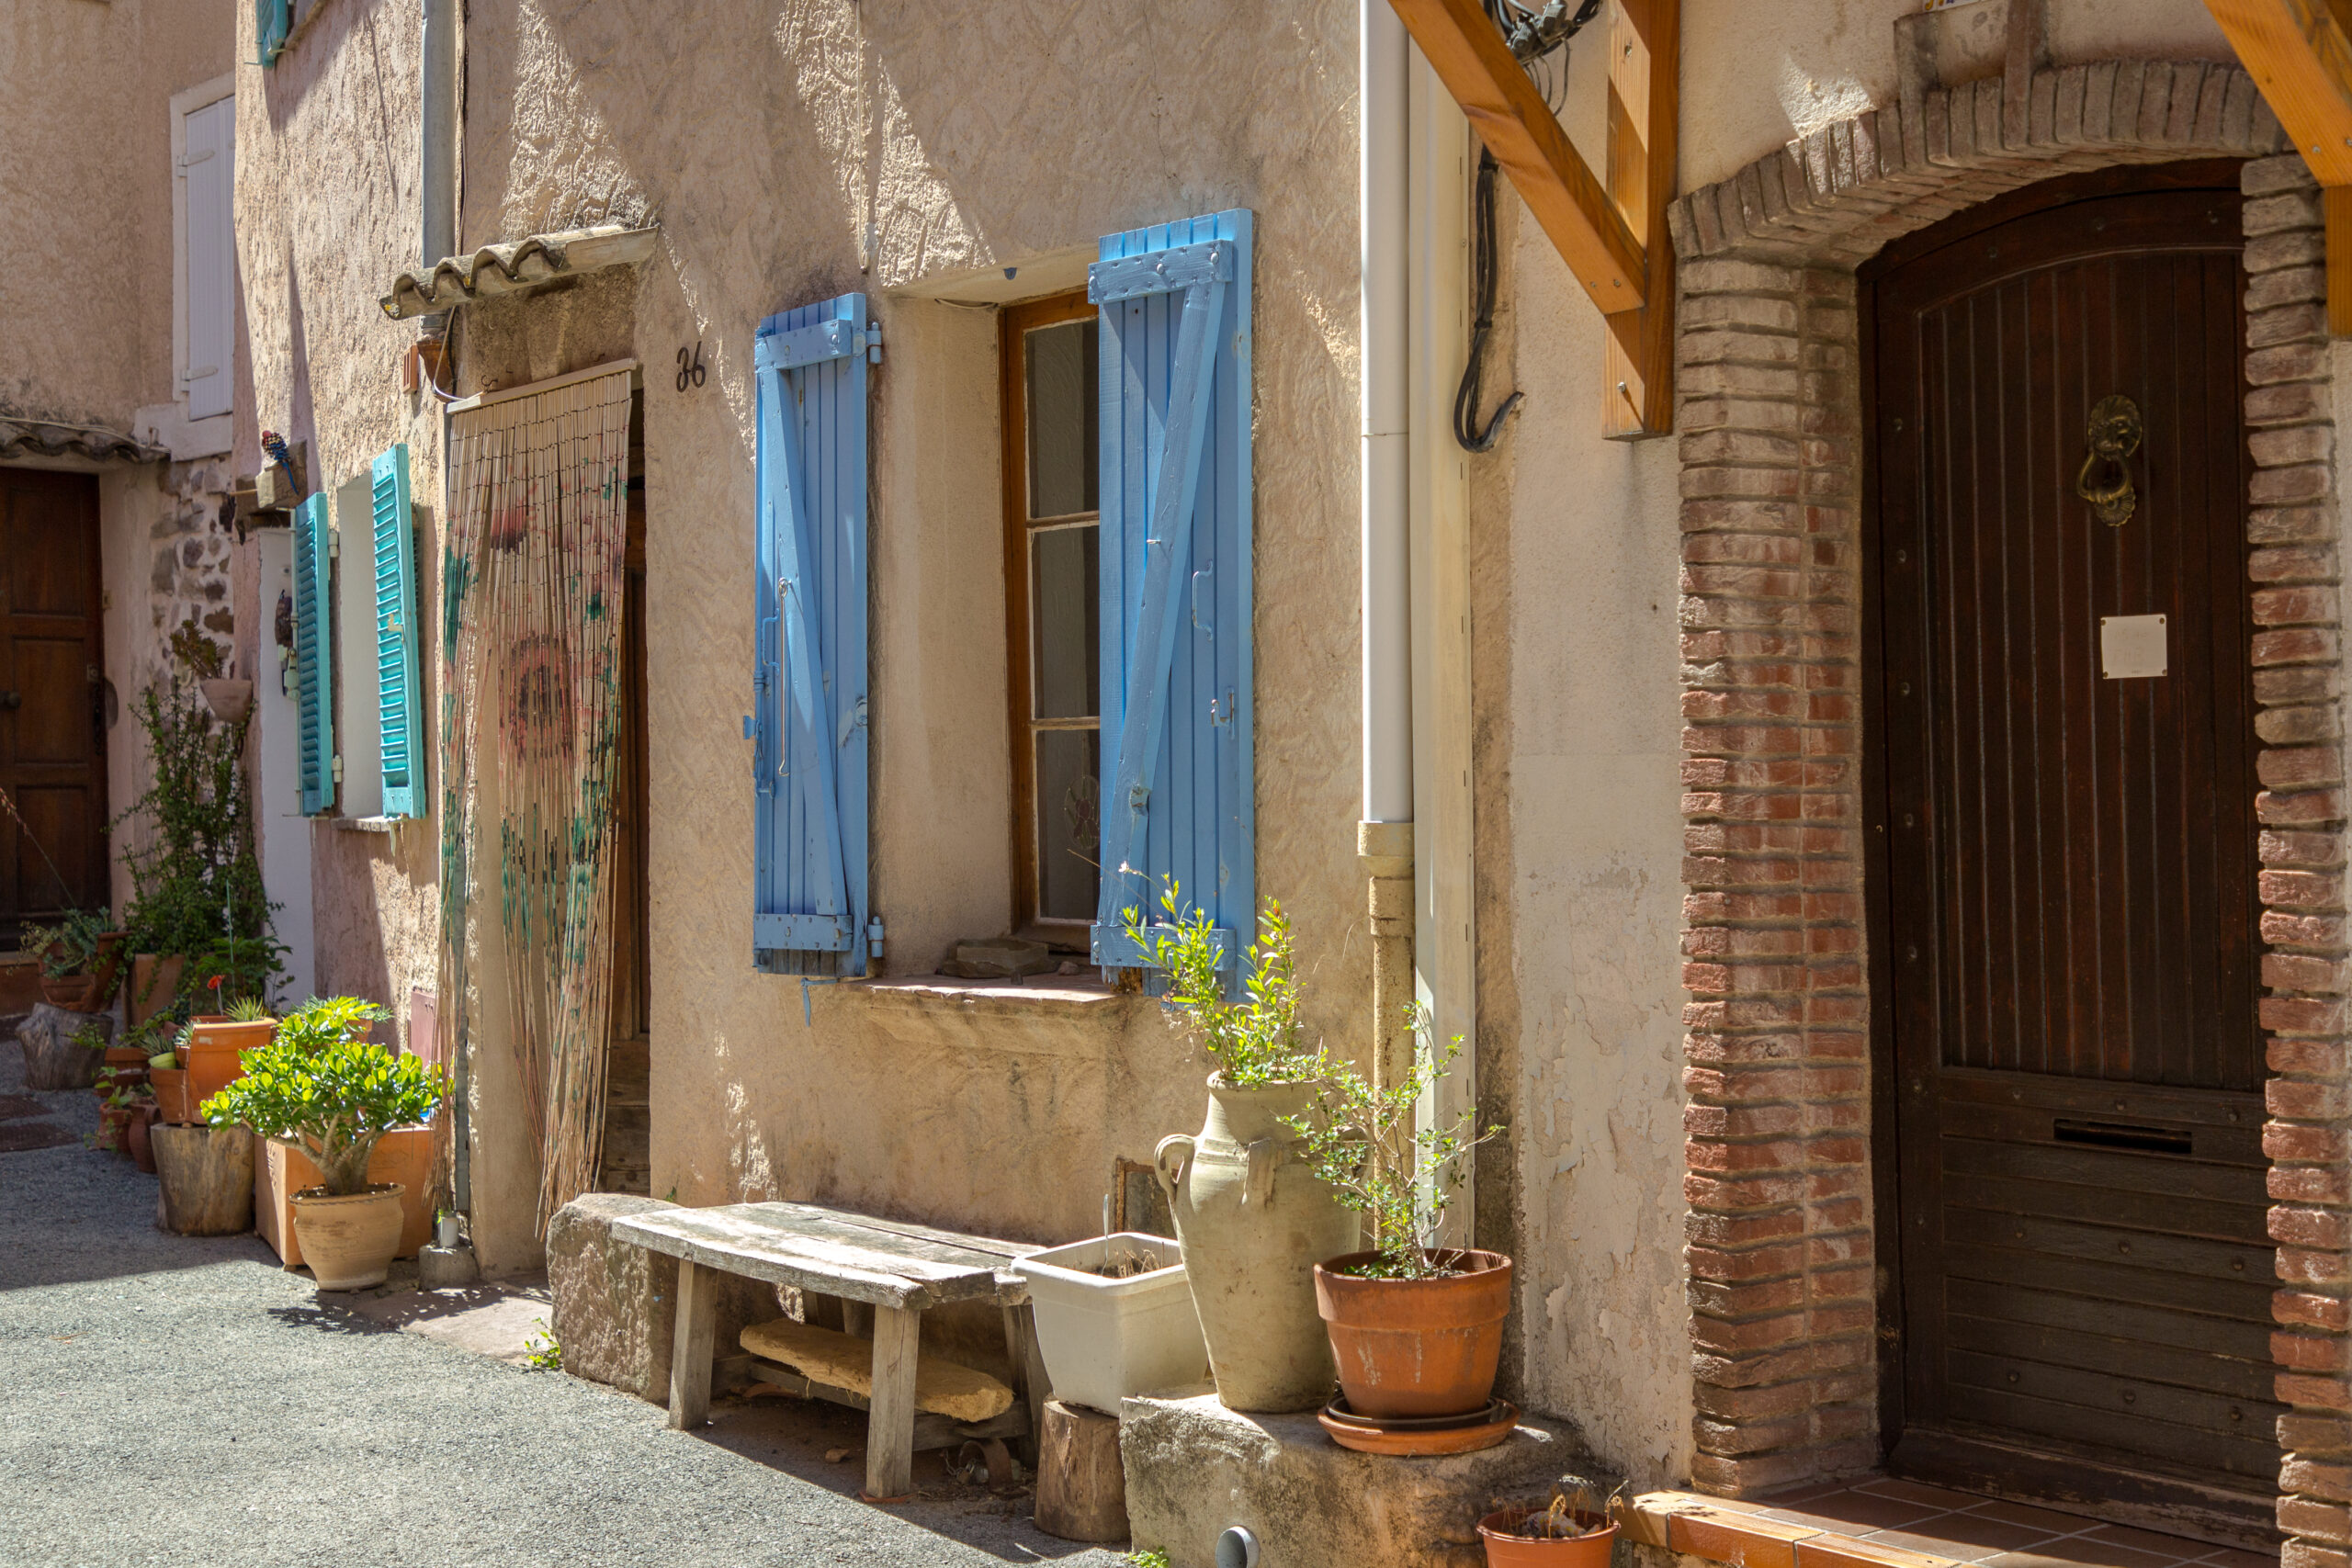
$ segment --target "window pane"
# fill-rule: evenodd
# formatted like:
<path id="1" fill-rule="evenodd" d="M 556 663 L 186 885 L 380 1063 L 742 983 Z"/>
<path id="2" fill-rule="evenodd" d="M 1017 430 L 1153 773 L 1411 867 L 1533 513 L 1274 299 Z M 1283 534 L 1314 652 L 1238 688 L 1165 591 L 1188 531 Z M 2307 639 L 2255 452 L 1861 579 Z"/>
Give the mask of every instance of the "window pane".
<path id="1" fill-rule="evenodd" d="M 1031 516 L 1042 518 L 1091 512 L 1097 509 L 1098 436 L 1097 322 L 1089 319 L 1035 330 L 1025 335 Z"/>
<path id="2" fill-rule="evenodd" d="M 1098 655 L 1099 598 L 1097 581 L 1099 528 L 1090 525 L 1032 531 L 1030 537 L 1033 569 L 1032 604 L 1035 718 L 1091 717 L 1099 714 Z"/>
<path id="3" fill-rule="evenodd" d="M 1043 730 L 1035 733 L 1039 918 L 1049 919 L 1091 920 L 1095 911 L 1099 847 L 1098 731 L 1089 730 Z"/>

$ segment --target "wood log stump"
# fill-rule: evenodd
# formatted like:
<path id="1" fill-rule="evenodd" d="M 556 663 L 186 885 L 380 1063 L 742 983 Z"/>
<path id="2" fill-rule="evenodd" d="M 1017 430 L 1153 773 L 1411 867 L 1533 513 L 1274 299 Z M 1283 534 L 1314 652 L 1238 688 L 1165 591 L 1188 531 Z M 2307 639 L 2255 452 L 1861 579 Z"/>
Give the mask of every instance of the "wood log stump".
<path id="1" fill-rule="evenodd" d="M 1041 1531 L 1059 1539 L 1086 1542 L 1125 1540 L 1130 1533 L 1116 1417 L 1089 1408 L 1046 1400 L 1036 1475 L 1035 1523 Z"/>
<path id="2" fill-rule="evenodd" d="M 51 1091 L 86 1089 L 94 1085 L 103 1062 L 103 1051 L 90 1051 L 74 1042 L 72 1036 L 85 1025 L 94 1023 L 110 1044 L 115 1034 L 112 1013 L 77 1013 L 42 1003 L 36 1005 L 18 1026 L 16 1033 L 24 1055 L 28 1089 Z"/>
<path id="3" fill-rule="evenodd" d="M 252 1227 L 254 1206 L 254 1139 L 243 1127 L 182 1126 L 158 1123 L 149 1131 L 159 1175 L 158 1224 L 162 1229 L 183 1235 L 225 1235 L 241 1233 Z"/>

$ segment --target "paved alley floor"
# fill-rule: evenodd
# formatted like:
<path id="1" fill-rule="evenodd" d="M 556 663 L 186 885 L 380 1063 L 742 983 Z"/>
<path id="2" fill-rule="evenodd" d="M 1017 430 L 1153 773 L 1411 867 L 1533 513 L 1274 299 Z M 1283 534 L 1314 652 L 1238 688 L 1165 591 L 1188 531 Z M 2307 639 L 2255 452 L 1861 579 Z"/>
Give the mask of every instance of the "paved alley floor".
<path id="1" fill-rule="evenodd" d="M 327 1565 L 877 1564 L 944 1568 L 1054 1561 L 1077 1568 L 1114 1568 L 1119 1553 L 1056 1540 L 1034 1529 L 1028 1495 L 1001 1499 L 947 1476 L 938 1454 L 918 1455 L 916 1499 L 887 1510 L 857 1503 L 858 1462 L 827 1462 L 825 1451 L 862 1446 L 863 1416 L 785 1400 L 720 1405 L 702 1434 L 668 1432 L 661 1408 L 558 1372 L 533 1371 L 325 1303 L 305 1274 L 285 1272 L 257 1237 L 178 1238 L 154 1229 L 155 1182 L 121 1157 L 91 1153 L 75 1142 L 0 1155 L 0 1564 Z M 45 1120 L 77 1134 L 96 1124 L 94 1098 L 85 1093 L 33 1096 Z M 0 1095 L 23 1094 L 21 1063 L 12 1040 L 0 1039 Z"/>

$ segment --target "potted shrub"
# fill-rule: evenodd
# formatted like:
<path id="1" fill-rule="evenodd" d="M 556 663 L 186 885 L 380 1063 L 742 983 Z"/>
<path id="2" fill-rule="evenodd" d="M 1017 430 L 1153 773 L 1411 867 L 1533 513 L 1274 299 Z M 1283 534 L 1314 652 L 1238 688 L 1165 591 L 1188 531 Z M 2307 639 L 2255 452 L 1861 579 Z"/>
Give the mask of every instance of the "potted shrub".
<path id="1" fill-rule="evenodd" d="M 1055 1398 L 1116 1416 L 1125 1397 L 1200 1381 L 1207 1365 L 1207 1353 L 1177 1241 L 1139 1233 L 1118 1233 L 1028 1255 L 1011 1267 L 1027 1284 L 1033 1306 L 1037 1341 Z"/>
<path id="2" fill-rule="evenodd" d="M 322 1290 L 359 1290 L 381 1283 L 401 1241 L 403 1184 L 368 1184 L 368 1162 L 385 1131 L 428 1117 L 442 1097 L 439 1071 L 417 1057 L 348 1040 L 333 1021 L 352 998 L 311 1003 L 284 1021 L 272 1043 L 247 1054 L 246 1072 L 202 1107 L 214 1127 L 241 1123 L 262 1134 L 291 1137 L 317 1165 L 322 1181 L 292 1195 L 294 1223 L 303 1253 Z"/>
<path id="3" fill-rule="evenodd" d="M 1313 1271 L 1317 1260 L 1356 1247 L 1359 1223 L 1311 1168 L 1291 1120 L 1313 1105 L 1326 1062 L 1304 1042 L 1291 928 L 1277 901 L 1268 899 L 1260 919 L 1260 940 L 1249 949 L 1244 999 L 1229 1000 L 1224 971 L 1232 961 L 1204 912 L 1182 910 L 1172 881 L 1159 899 L 1168 922 L 1146 931 L 1133 908 L 1124 915 L 1130 932 L 1167 975 L 1167 1004 L 1184 1016 L 1216 1068 L 1207 1080 L 1209 1104 L 1201 1132 L 1165 1138 L 1155 1152 L 1156 1174 L 1168 1196 L 1219 1401 L 1237 1410 L 1268 1412 L 1312 1409 L 1324 1403 L 1335 1377 L 1329 1339 L 1316 1315 Z"/>
<path id="4" fill-rule="evenodd" d="M 277 1026 L 266 1005 L 254 998 L 241 998 L 230 1004 L 225 1014 L 199 1016 L 187 1026 L 179 1050 L 188 1075 L 188 1093 L 199 1106 L 243 1073 L 243 1055 L 268 1044 Z"/>
<path id="5" fill-rule="evenodd" d="M 1510 1294 L 1512 1260 L 1499 1253 L 1436 1247 L 1436 1230 L 1463 1174 L 1461 1157 L 1501 1129 L 1474 1130 L 1475 1111 L 1466 1111 L 1450 1126 L 1415 1128 L 1417 1105 L 1460 1048 L 1457 1039 L 1441 1055 L 1431 1051 L 1415 1009 L 1416 1061 L 1405 1082 L 1377 1089 L 1349 1063 L 1332 1063 L 1312 1110 L 1291 1119 L 1317 1174 L 1371 1224 L 1374 1247 L 1323 1259 L 1313 1270 L 1317 1305 L 1328 1328 L 1350 1413 L 1370 1419 L 1476 1416 L 1490 1404 Z"/>
<path id="6" fill-rule="evenodd" d="M 1616 1519 L 1625 1489 L 1623 1483 L 1605 1495 L 1590 1483 L 1573 1476 L 1562 1476 L 1546 1507 L 1506 1508 L 1488 1514 L 1478 1524 L 1489 1568 L 1609 1568 L 1619 1530 Z"/>
<path id="7" fill-rule="evenodd" d="M 94 1012 L 104 1007 L 112 997 L 126 932 L 112 929 L 106 911 L 67 910 L 53 927 L 28 923 L 21 933 L 24 949 L 39 960 L 42 998 L 51 1006 L 74 1012 Z"/>

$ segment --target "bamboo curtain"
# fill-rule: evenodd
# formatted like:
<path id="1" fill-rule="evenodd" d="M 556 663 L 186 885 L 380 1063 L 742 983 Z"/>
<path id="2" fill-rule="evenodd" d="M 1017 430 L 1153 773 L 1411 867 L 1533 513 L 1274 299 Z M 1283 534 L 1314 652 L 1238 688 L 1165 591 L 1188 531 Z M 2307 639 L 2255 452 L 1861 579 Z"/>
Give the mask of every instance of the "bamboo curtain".
<path id="1" fill-rule="evenodd" d="M 539 1149 L 538 1234 L 565 1201 L 594 1187 L 602 1151 L 605 1056 L 612 1024 L 615 902 L 618 852 L 614 791 L 622 763 L 622 643 L 630 378 L 625 369 L 456 414 L 452 429 L 456 488 L 443 572 L 440 752 L 444 998 L 456 1013 L 450 1038 L 466 1050 L 476 1034 L 469 964 L 484 933 L 468 930 L 494 896 L 503 944 L 507 1027 Z M 481 821 L 483 770 L 494 770 L 495 821 Z"/>

